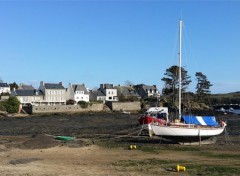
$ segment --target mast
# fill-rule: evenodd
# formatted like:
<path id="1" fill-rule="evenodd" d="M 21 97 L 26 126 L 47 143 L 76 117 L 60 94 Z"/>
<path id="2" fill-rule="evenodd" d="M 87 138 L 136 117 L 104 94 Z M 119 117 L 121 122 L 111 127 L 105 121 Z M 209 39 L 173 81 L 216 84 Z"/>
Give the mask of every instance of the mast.
<path id="1" fill-rule="evenodd" d="M 182 63 L 182 21 L 180 18 L 179 27 L 179 121 L 181 118 L 182 113 L 181 108 L 181 100 L 182 96 L 181 98 L 182 81 L 182 75 L 181 71 Z"/>

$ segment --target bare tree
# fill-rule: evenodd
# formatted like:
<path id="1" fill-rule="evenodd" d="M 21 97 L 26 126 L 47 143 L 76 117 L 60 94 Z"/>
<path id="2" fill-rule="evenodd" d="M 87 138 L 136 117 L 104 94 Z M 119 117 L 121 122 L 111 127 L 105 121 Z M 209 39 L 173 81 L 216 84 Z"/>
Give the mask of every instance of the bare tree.
<path id="1" fill-rule="evenodd" d="M 124 84 L 125 86 L 129 86 L 133 85 L 133 82 L 128 80 L 126 80 Z"/>

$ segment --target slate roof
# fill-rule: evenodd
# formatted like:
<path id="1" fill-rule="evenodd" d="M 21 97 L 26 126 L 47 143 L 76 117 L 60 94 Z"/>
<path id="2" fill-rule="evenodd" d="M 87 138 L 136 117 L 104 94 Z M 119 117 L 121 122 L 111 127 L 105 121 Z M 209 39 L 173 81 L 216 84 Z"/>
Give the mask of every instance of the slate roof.
<path id="1" fill-rule="evenodd" d="M 21 90 L 17 89 L 16 91 L 15 89 L 16 96 L 43 96 L 43 92 L 40 90 Z"/>
<path id="2" fill-rule="evenodd" d="M 121 94 L 126 95 L 139 96 L 133 87 L 129 86 L 116 86 L 116 87 L 120 92 Z"/>
<path id="3" fill-rule="evenodd" d="M 143 85 L 143 87 L 145 90 L 148 89 L 156 90 L 156 87 L 155 86 Z"/>
<path id="4" fill-rule="evenodd" d="M 65 89 L 62 85 L 62 84 L 46 83 L 44 85 L 46 89 Z"/>
<path id="5" fill-rule="evenodd" d="M 18 88 L 18 90 L 35 90 L 35 88 L 31 85 L 20 85 Z"/>
<path id="6" fill-rule="evenodd" d="M 89 94 L 85 86 L 83 84 L 81 85 L 72 85 L 73 90 L 74 92 L 79 91 L 84 91 L 84 94 Z"/>
<path id="7" fill-rule="evenodd" d="M 105 95 L 102 91 L 98 90 L 94 90 L 96 91 L 93 91 L 90 93 L 96 96 L 104 96 L 105 98 Z"/>
<path id="8" fill-rule="evenodd" d="M 10 86 L 6 83 L 0 83 L 0 87 L 8 87 Z"/>

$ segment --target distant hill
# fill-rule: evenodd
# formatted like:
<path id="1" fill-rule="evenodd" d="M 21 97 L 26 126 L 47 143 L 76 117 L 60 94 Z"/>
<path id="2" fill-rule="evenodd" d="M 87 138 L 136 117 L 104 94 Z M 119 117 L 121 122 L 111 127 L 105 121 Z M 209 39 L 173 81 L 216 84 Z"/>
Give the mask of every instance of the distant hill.
<path id="1" fill-rule="evenodd" d="M 240 91 L 236 91 L 238 92 L 234 92 L 222 94 L 212 94 L 210 97 L 210 101 L 211 99 L 212 104 L 240 104 Z"/>

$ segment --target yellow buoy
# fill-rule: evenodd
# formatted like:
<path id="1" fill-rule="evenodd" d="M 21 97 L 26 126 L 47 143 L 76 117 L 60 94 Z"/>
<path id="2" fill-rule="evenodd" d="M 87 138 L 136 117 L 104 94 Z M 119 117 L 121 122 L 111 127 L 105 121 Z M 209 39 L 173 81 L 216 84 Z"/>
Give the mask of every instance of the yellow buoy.
<path id="1" fill-rule="evenodd" d="M 131 145 L 130 144 L 129 149 L 136 149 L 138 147 L 135 145 Z"/>
<path id="2" fill-rule="evenodd" d="M 177 165 L 176 168 L 177 172 L 184 171 L 186 171 L 186 167 L 184 166 Z"/>

